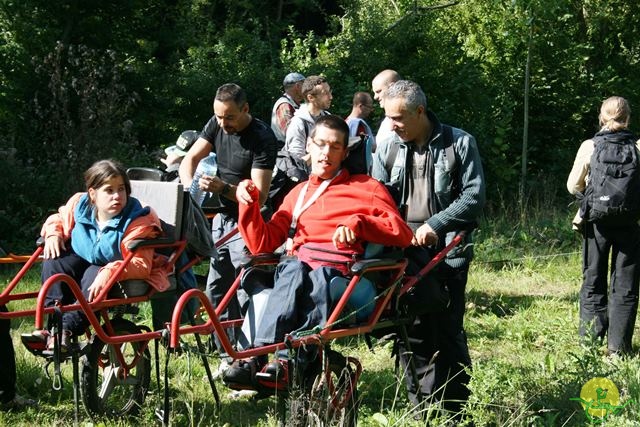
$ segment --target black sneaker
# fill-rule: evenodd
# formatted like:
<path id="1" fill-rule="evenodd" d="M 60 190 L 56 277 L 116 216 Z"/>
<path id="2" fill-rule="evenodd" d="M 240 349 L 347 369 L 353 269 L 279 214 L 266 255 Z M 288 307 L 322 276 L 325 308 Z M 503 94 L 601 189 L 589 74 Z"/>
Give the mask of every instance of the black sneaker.
<path id="1" fill-rule="evenodd" d="M 263 355 L 251 358 L 235 360 L 222 374 L 222 380 L 227 386 L 233 389 L 254 389 L 256 385 L 256 373 L 260 372 L 266 361 Z"/>
<path id="2" fill-rule="evenodd" d="M 47 350 L 47 345 L 50 334 L 48 330 L 37 330 L 31 333 L 25 333 L 21 334 L 21 340 L 23 344 L 28 350 L 28 351 L 37 356 L 42 356 L 43 351 Z"/>

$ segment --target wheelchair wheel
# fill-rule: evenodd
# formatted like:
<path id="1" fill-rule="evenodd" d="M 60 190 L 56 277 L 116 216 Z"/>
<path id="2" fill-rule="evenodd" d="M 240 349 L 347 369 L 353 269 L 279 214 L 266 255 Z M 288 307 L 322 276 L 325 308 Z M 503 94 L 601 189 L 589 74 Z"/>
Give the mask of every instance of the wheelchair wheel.
<path id="1" fill-rule="evenodd" d="M 133 366 L 127 369 L 117 357 L 118 348 L 122 354 L 125 365 L 132 364 L 140 352 L 143 342 L 124 343 L 116 346 L 104 344 L 98 337 L 94 337 L 90 352 L 82 359 L 81 370 L 81 390 L 83 403 L 91 416 L 125 417 L 137 415 L 143 403 L 150 383 L 151 367 L 149 352 L 146 348 Z M 116 335 L 123 335 L 143 332 L 141 328 L 128 320 L 116 319 L 112 323 Z"/>
<path id="2" fill-rule="evenodd" d="M 355 427 L 357 423 L 358 408 L 357 377 L 351 360 L 334 351 L 327 349 L 324 369 L 315 377 L 310 390 L 307 417 L 307 425 L 315 427 L 328 426 Z"/>

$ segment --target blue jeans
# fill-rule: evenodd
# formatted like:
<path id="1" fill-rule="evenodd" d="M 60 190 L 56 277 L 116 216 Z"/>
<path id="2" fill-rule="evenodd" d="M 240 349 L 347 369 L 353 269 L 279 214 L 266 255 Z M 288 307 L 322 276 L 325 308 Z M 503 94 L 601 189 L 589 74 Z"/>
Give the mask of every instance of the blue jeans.
<path id="1" fill-rule="evenodd" d="M 206 288 L 206 294 L 214 308 L 221 302 L 241 270 L 241 262 L 247 254 L 244 241 L 238 233 L 217 250 L 217 257 L 210 260 L 210 266 Z M 226 214 L 219 214 L 214 217 L 212 224 L 212 234 L 214 242 L 216 242 L 238 226 L 236 219 Z M 248 298 L 244 290 L 239 289 L 237 295 L 233 296 L 226 309 L 220 316 L 220 320 L 239 319 L 243 308 L 248 304 Z M 229 337 L 232 343 L 236 342 L 236 335 L 239 331 L 229 330 Z M 221 351 L 221 347 L 216 336 L 216 344 Z"/>
<path id="2" fill-rule="evenodd" d="M 285 335 L 294 331 L 301 331 L 324 325 L 328 317 L 331 304 L 329 289 L 329 283 L 332 278 L 341 275 L 339 271 L 330 267 L 321 267 L 313 270 L 306 264 L 294 258 L 289 258 L 280 263 L 276 269 L 274 288 L 269 296 L 262 320 L 256 332 L 255 345 L 259 346 L 283 341 Z"/>

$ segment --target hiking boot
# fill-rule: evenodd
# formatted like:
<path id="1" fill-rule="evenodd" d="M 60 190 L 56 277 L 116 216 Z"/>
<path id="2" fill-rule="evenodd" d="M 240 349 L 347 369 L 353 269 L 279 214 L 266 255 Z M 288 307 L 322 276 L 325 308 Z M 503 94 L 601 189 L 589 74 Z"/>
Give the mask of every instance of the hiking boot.
<path id="1" fill-rule="evenodd" d="M 265 365 L 263 369 L 255 375 L 262 386 L 270 388 L 275 388 L 281 390 L 287 388 L 289 380 L 289 360 L 280 358 L 272 361 Z"/>
<path id="2" fill-rule="evenodd" d="M 280 381 L 284 380 L 288 377 L 289 363 L 288 359 L 276 359 L 267 364 L 262 371 L 263 374 L 269 375 L 269 378 L 275 381 Z"/>

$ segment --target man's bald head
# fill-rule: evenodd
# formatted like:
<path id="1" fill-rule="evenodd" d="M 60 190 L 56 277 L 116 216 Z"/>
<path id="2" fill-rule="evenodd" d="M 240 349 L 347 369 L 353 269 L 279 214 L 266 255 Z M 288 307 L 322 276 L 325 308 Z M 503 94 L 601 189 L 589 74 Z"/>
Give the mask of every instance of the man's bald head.
<path id="1" fill-rule="evenodd" d="M 382 96 L 384 92 L 389 85 L 401 79 L 400 75 L 395 70 L 387 69 L 377 74 L 372 81 L 372 90 L 374 93 L 374 99 L 379 102 L 380 106 L 384 108 Z"/>

